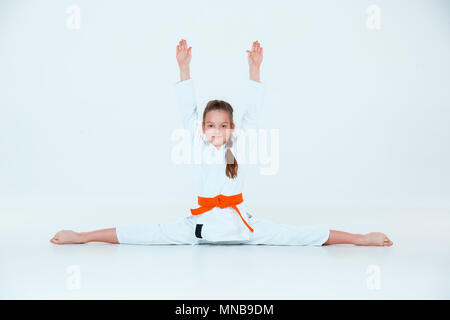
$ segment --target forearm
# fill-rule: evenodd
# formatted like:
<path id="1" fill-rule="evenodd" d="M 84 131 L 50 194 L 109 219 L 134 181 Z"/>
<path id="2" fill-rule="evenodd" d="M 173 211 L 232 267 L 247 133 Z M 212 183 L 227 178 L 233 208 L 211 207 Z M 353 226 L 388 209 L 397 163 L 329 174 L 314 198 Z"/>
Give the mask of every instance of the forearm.
<path id="1" fill-rule="evenodd" d="M 188 66 L 184 66 L 180 67 L 180 81 L 182 81 L 190 79 L 190 69 L 189 64 Z"/>
<path id="2" fill-rule="evenodd" d="M 322 245 L 341 244 L 349 244 L 362 245 L 363 243 L 364 235 L 360 234 L 355 234 L 339 231 L 334 230 L 330 230 L 330 232 L 329 239 Z"/>
<path id="3" fill-rule="evenodd" d="M 260 68 L 249 67 L 249 79 L 258 82 L 260 82 Z"/>
<path id="4" fill-rule="evenodd" d="M 104 229 L 87 232 L 80 232 L 81 237 L 83 242 L 87 243 L 88 242 L 105 242 L 117 244 L 119 243 L 117 237 L 116 232 L 116 228 L 107 228 L 109 229 Z"/>

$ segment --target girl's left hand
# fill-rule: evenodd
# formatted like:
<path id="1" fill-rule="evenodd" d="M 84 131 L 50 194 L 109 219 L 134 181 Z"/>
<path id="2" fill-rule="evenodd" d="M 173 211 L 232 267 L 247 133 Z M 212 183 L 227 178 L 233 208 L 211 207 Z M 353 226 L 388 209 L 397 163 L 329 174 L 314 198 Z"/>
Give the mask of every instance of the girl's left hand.
<path id="1" fill-rule="evenodd" d="M 258 41 L 254 41 L 253 44 L 252 49 L 251 51 L 247 50 L 246 51 L 248 55 L 248 59 L 249 67 L 255 69 L 259 69 L 260 66 L 262 62 L 263 56 L 263 49 Z"/>

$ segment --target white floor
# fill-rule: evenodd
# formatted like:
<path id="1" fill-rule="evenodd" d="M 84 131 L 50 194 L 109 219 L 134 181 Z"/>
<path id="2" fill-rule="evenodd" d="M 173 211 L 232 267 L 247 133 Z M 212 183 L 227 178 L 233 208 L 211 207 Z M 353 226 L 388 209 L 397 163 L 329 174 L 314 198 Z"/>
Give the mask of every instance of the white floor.
<path id="1" fill-rule="evenodd" d="M 54 245 L 48 241 L 57 230 L 64 229 L 83 231 L 111 227 L 121 223 L 132 224 L 142 220 L 148 223 L 170 221 L 180 215 L 171 208 L 62 208 L 48 212 L 2 208 L 0 212 L 3 222 L 0 228 L 0 299 L 450 299 L 450 209 L 391 209 L 283 208 L 279 214 L 273 207 L 254 208 L 252 213 L 282 223 L 322 225 L 338 230 L 360 233 L 379 231 L 386 233 L 394 242 L 394 247 L 361 247 L 349 245 L 338 245 L 322 247 L 223 245 L 203 245 L 199 246 L 179 245 L 157 246 L 121 245 L 94 243 L 79 245 Z"/>

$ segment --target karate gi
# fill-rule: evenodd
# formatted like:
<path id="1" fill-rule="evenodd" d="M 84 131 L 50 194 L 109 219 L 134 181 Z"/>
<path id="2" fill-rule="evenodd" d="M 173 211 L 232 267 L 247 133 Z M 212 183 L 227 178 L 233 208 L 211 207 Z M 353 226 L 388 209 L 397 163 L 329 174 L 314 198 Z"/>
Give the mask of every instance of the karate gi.
<path id="1" fill-rule="evenodd" d="M 243 139 L 239 133 L 233 133 L 233 143 L 231 150 L 237 161 L 238 167 L 237 177 L 231 179 L 226 176 L 225 144 L 219 149 L 207 141 L 202 129 L 202 115 L 198 112 L 195 95 L 194 84 L 192 78 L 174 83 L 177 104 L 181 115 L 183 127 L 190 132 L 191 163 L 193 168 L 197 196 L 211 198 L 221 195 L 226 196 L 232 196 L 242 193 L 244 201 L 236 205 L 241 217 L 233 207 L 215 207 L 208 211 L 198 215 L 194 215 L 187 209 L 184 217 L 170 223 L 153 224 L 117 227 L 116 232 L 119 243 L 136 244 L 244 244 L 289 245 L 313 245 L 320 246 L 329 239 L 329 229 L 321 227 L 307 226 L 299 226 L 275 223 L 267 219 L 258 218 L 251 214 L 246 206 L 245 201 L 244 183 L 246 179 L 249 163 L 240 163 Z M 248 80 L 248 96 L 247 107 L 243 115 L 239 129 L 235 132 L 258 128 L 258 122 L 264 94 L 264 83 Z M 244 223 L 243 218 L 253 231 Z"/>

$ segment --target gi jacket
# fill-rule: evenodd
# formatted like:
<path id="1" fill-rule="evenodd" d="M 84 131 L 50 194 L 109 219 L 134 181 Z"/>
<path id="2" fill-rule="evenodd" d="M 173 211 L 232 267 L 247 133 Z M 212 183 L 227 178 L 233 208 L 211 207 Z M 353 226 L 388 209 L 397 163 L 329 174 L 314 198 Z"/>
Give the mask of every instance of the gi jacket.
<path id="1" fill-rule="evenodd" d="M 258 124 L 264 91 L 264 84 L 249 79 L 247 83 L 247 107 L 242 117 L 240 128 L 236 127 L 232 136 L 233 142 L 231 150 L 238 163 L 237 177 L 231 179 L 226 176 L 225 144 L 218 150 L 214 145 L 207 141 L 202 130 L 202 120 L 203 114 L 199 113 L 196 101 L 193 78 L 175 83 L 176 99 L 182 120 L 183 128 L 189 131 L 188 145 L 184 148 L 189 150 L 196 188 L 196 196 L 212 198 L 218 195 L 232 196 L 242 193 L 244 201 L 237 205 L 242 217 L 251 226 L 248 220 L 252 215 L 248 212 L 245 202 L 244 184 L 251 159 L 252 141 L 257 134 Z M 193 219 L 195 224 L 202 224 L 202 239 L 210 241 L 234 241 L 249 240 L 250 231 L 234 208 L 228 207 L 223 208 L 215 207 L 210 210 L 199 215 L 191 215 L 190 210 L 186 210 L 186 218 Z M 191 206 L 197 208 L 198 204 Z"/>

